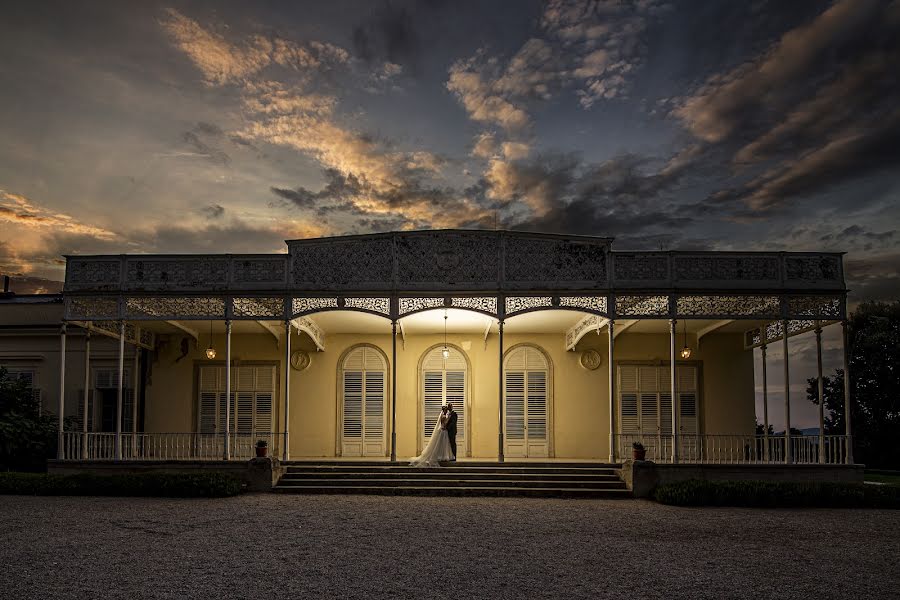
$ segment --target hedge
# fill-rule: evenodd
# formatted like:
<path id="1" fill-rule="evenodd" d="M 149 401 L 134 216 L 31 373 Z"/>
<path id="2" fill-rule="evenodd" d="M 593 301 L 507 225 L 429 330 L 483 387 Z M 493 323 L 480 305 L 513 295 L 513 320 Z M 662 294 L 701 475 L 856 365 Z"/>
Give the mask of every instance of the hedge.
<path id="1" fill-rule="evenodd" d="M 653 490 L 653 498 L 660 503 L 682 506 L 792 507 L 884 508 L 891 509 L 900 509 L 900 487 L 895 486 L 842 483 L 809 482 L 728 481 L 689 480 L 659 486 Z"/>
<path id="2" fill-rule="evenodd" d="M 0 473 L 0 494 L 39 495 L 131 496 L 158 497 L 225 497 L 237 495 L 241 490 L 241 482 L 232 476 L 220 473 L 182 474 L 151 473 L 139 474 L 97 475 L 91 474 L 59 475 L 13 472 Z"/>

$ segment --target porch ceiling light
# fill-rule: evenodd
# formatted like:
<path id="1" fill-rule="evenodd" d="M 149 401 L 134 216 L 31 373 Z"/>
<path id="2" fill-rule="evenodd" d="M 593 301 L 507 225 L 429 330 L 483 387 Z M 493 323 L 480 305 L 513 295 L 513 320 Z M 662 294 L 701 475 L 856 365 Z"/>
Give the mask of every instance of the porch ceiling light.
<path id="1" fill-rule="evenodd" d="M 212 321 L 210 321 L 210 330 L 209 345 L 205 352 L 208 359 L 213 360 L 216 356 L 216 351 L 212 344 Z"/>
<path id="2" fill-rule="evenodd" d="M 683 359 L 687 359 L 690 358 L 692 352 L 691 348 L 687 345 L 686 330 L 686 323 L 685 321 L 683 330 L 684 336 L 684 345 L 681 350 L 680 354 Z"/>
<path id="3" fill-rule="evenodd" d="M 450 359 L 450 352 L 447 343 L 447 320 L 448 318 L 447 311 L 445 308 L 444 323 L 444 345 L 442 351 L 442 356 L 444 360 Z"/>

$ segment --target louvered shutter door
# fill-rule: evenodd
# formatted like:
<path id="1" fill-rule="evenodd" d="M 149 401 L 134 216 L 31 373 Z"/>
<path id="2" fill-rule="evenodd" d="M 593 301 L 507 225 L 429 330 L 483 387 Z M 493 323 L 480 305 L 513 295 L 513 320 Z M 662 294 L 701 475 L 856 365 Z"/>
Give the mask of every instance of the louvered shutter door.
<path id="1" fill-rule="evenodd" d="M 83 431 L 84 401 L 84 390 L 81 388 L 78 392 L 78 402 L 76 418 L 77 428 L 78 431 Z M 93 390 L 88 390 L 88 404 L 87 427 L 87 431 L 91 433 L 94 429 L 93 424 Z"/>
<path id="2" fill-rule="evenodd" d="M 259 366 L 256 371 L 257 378 L 255 400 L 253 429 L 256 434 L 267 434 L 274 431 L 274 406 L 276 386 L 276 370 L 274 366 Z"/>
<path id="3" fill-rule="evenodd" d="M 527 427 L 528 457 L 544 457 L 548 456 L 549 447 L 547 435 L 548 416 L 547 405 L 547 370 L 528 370 L 527 375 Z"/>
<path id="4" fill-rule="evenodd" d="M 619 428 L 621 434 L 640 434 L 640 425 L 638 395 L 638 367 L 631 365 L 619 365 L 618 370 L 618 379 L 619 413 L 620 417 Z"/>
<path id="5" fill-rule="evenodd" d="M 387 367 L 381 354 L 373 348 L 365 347 L 364 352 L 364 365 L 365 369 L 364 388 L 364 456 L 384 456 L 386 452 L 385 424 L 386 380 L 386 371 Z"/>
<path id="6" fill-rule="evenodd" d="M 444 379 L 442 371 L 425 371 L 423 375 L 424 387 L 424 422 L 423 429 L 422 448 L 426 444 L 432 433 L 439 416 L 444 397 L 443 388 L 443 383 Z"/>
<path id="7" fill-rule="evenodd" d="M 505 378 L 506 412 L 506 421 L 504 434 L 505 438 L 505 455 L 512 457 L 527 457 L 527 447 L 525 437 L 525 371 L 507 371 Z"/>
<path id="8" fill-rule="evenodd" d="M 659 430 L 659 418 L 657 402 L 657 395 L 659 390 L 658 371 L 655 366 L 637 366 L 639 377 L 639 389 L 640 415 L 641 419 L 639 431 L 644 436 L 654 436 Z M 645 444 L 652 443 L 649 439 Z"/>
<path id="9" fill-rule="evenodd" d="M 219 419 L 220 383 L 220 373 L 225 370 L 219 367 L 204 366 L 200 368 L 198 417 L 200 433 L 210 434 L 219 433 Z"/>
<path id="10" fill-rule="evenodd" d="M 440 415 L 441 405 L 453 402 L 457 418 L 457 451 L 460 456 L 465 456 L 466 446 L 465 432 L 466 414 L 466 388 L 467 364 L 464 356 L 454 348 L 449 348 L 450 357 L 445 360 L 442 355 L 443 347 L 436 347 L 430 351 L 423 361 L 422 368 L 423 392 L 423 414 L 422 447 L 426 444 Z"/>
<path id="11" fill-rule="evenodd" d="M 385 379 L 386 365 L 380 353 L 372 348 L 360 347 L 351 351 L 344 360 L 343 369 L 344 396 L 343 401 L 343 425 L 342 456 L 384 456 L 386 451 L 385 436 Z"/>
<path id="12" fill-rule="evenodd" d="M 362 396 L 363 374 L 361 370 L 346 370 L 343 378 L 344 392 L 343 435 L 343 444 L 342 453 L 346 456 L 362 456 Z"/>

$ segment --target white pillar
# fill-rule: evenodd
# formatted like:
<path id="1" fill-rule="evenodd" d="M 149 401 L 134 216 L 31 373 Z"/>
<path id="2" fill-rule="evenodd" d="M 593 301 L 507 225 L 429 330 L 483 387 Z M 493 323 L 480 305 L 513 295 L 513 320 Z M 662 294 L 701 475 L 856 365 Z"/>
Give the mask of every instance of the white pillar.
<path id="1" fill-rule="evenodd" d="M 783 320 L 782 324 L 783 328 L 784 375 L 785 413 L 785 433 L 784 437 L 785 449 L 785 463 L 792 463 L 792 454 L 790 428 L 791 424 L 790 415 L 790 388 L 789 365 L 789 353 L 788 340 L 789 324 L 788 320 Z"/>
<path id="2" fill-rule="evenodd" d="M 818 463 L 825 463 L 826 454 L 825 450 L 824 417 L 824 386 L 822 360 L 822 339 L 821 341 L 822 331 L 818 322 L 815 330 L 817 357 L 817 373 L 818 395 L 819 400 L 818 407 L 819 426 Z"/>
<path id="3" fill-rule="evenodd" d="M 397 370 L 396 366 L 397 356 L 397 323 L 396 319 L 392 321 L 392 350 L 391 373 L 391 448 L 390 458 L 392 462 L 397 460 L 396 453 L 397 444 L 396 429 L 396 376 Z"/>
<path id="4" fill-rule="evenodd" d="M 846 450 L 846 460 L 847 464 L 854 464 L 851 430 L 851 386 L 848 345 L 848 324 L 845 319 L 841 324 L 842 330 L 843 364 L 844 374 L 844 412 L 845 428 Z"/>
<path id="5" fill-rule="evenodd" d="M 82 430 L 82 448 L 81 457 L 86 460 L 88 457 L 88 430 L 90 391 L 90 356 L 91 334 L 90 330 L 86 330 L 85 335 L 84 377 L 83 393 Z"/>
<path id="6" fill-rule="evenodd" d="M 138 431 L 138 417 L 139 395 L 139 391 L 140 355 L 140 347 L 134 344 L 133 349 L 134 354 L 133 361 L 133 371 L 131 380 L 132 386 L 132 408 L 131 412 L 132 420 L 132 457 L 137 459 L 138 455 L 137 433 Z"/>
<path id="7" fill-rule="evenodd" d="M 677 395 L 676 352 L 676 329 L 677 321 L 671 318 L 670 323 L 670 383 L 671 405 L 672 439 L 672 462 L 677 464 L 679 451 L 678 421 L 677 417 L 678 409 Z"/>
<path id="8" fill-rule="evenodd" d="M 499 407 L 499 423 L 498 446 L 498 462 L 504 462 L 504 412 L 503 408 L 504 392 L 503 369 L 504 337 L 504 323 L 501 319 L 498 323 L 499 329 L 499 350 L 498 354 L 499 360 L 499 375 L 498 379 L 499 389 L 498 401 Z"/>
<path id="9" fill-rule="evenodd" d="M 288 461 L 290 456 L 289 449 L 289 432 L 290 398 L 291 344 L 291 320 L 285 320 L 285 352 L 284 367 L 285 371 L 284 378 L 284 429 L 282 459 L 284 461 Z"/>
<path id="10" fill-rule="evenodd" d="M 609 415 L 609 463 L 615 463 L 616 459 L 615 418 L 615 373 L 614 350 L 614 323 L 613 319 L 609 319 L 608 324 L 608 393 Z"/>
<path id="11" fill-rule="evenodd" d="M 231 416 L 230 412 L 231 402 L 231 341 L 232 323 L 230 319 L 226 319 L 225 323 L 226 333 L 225 378 L 225 402 L 224 435 L 223 460 L 230 460 L 231 455 L 230 448 L 230 424 Z"/>
<path id="12" fill-rule="evenodd" d="M 768 408 L 767 385 L 767 348 L 765 338 L 761 346 L 762 366 L 763 409 L 764 427 L 763 434 L 764 448 L 763 453 L 765 462 L 768 462 L 770 458 L 770 446 L 768 430 L 769 430 Z M 767 334 L 765 325 L 762 329 L 764 339 Z"/>
<path id="13" fill-rule="evenodd" d="M 65 400 L 65 370 L 66 348 L 66 324 L 63 323 L 60 330 L 60 350 L 59 373 L 58 413 L 58 447 L 57 458 L 62 460 L 65 456 L 64 447 L 64 422 Z M 42 406 L 38 408 L 42 411 Z"/>
<path id="14" fill-rule="evenodd" d="M 124 374 L 125 323 L 122 319 L 119 323 L 119 345 L 118 368 L 117 393 L 116 426 L 115 424 L 115 460 L 122 460 L 122 440 L 123 406 Z"/>

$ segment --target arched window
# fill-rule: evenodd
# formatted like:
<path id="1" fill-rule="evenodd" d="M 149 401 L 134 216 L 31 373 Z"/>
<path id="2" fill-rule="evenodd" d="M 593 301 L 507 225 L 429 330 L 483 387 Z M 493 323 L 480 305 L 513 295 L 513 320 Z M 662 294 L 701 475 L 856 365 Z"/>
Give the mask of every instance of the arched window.
<path id="1" fill-rule="evenodd" d="M 511 457 L 548 457 L 550 452 L 550 365 L 544 353 L 532 346 L 519 346 L 511 350 L 506 358 L 504 366 L 504 392 L 505 408 L 504 455 Z"/>
<path id="2" fill-rule="evenodd" d="M 340 366 L 341 436 L 341 456 L 386 456 L 386 450 L 386 360 L 381 352 L 370 346 L 358 346 L 347 352 Z"/>
<path id="3" fill-rule="evenodd" d="M 462 351 L 453 346 L 448 346 L 449 356 L 445 359 L 442 353 L 444 346 L 440 345 L 433 348 L 426 353 L 422 360 L 421 373 L 422 388 L 420 393 L 421 427 L 419 446 L 421 450 L 430 438 L 438 418 L 442 405 L 452 403 L 457 414 L 457 452 L 460 457 L 467 456 L 466 421 L 468 362 Z"/>

